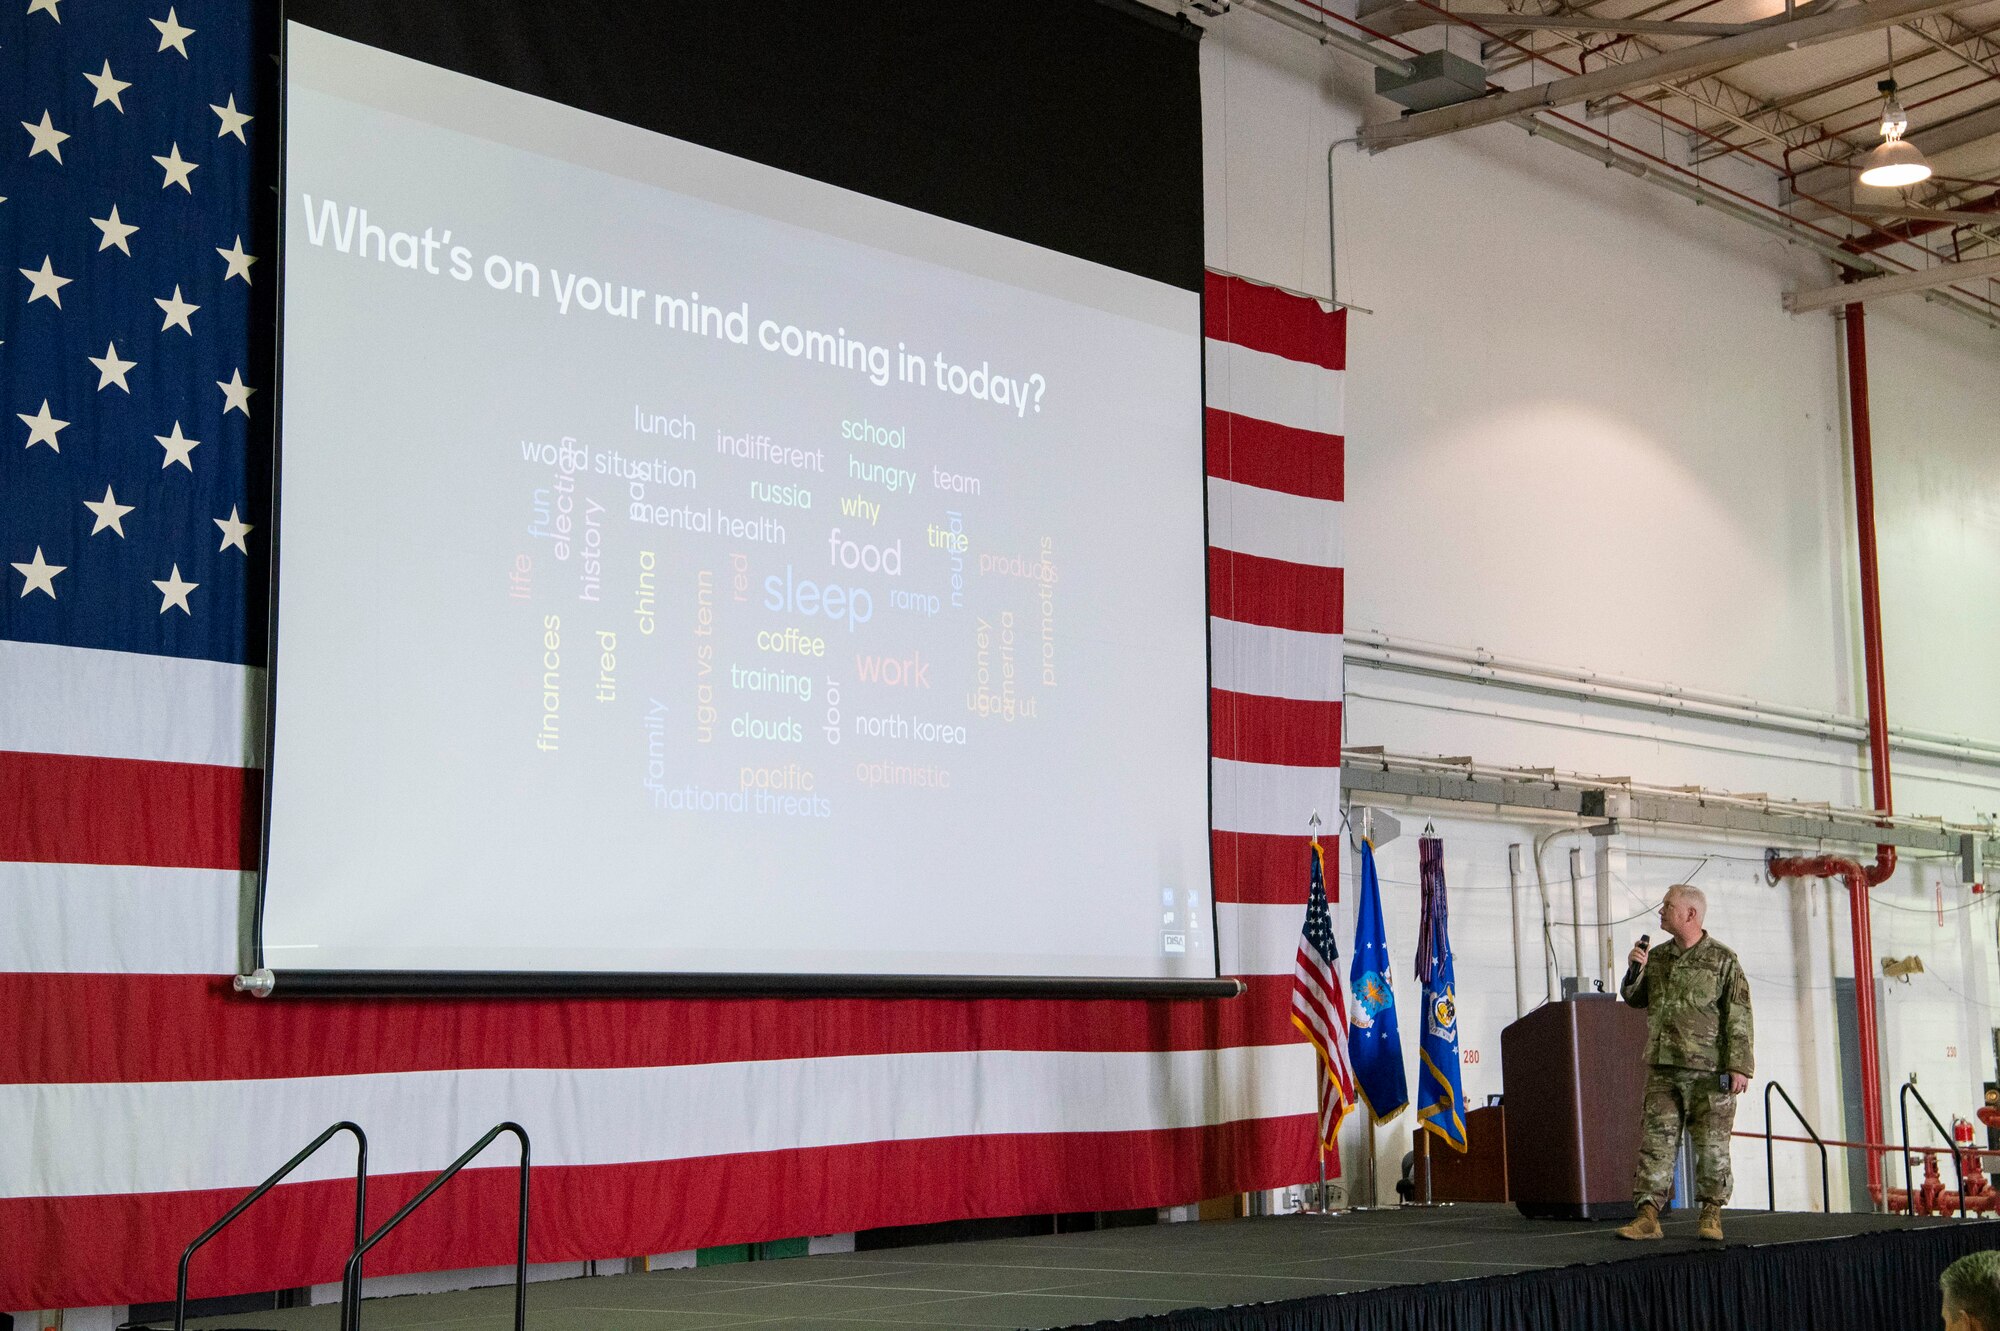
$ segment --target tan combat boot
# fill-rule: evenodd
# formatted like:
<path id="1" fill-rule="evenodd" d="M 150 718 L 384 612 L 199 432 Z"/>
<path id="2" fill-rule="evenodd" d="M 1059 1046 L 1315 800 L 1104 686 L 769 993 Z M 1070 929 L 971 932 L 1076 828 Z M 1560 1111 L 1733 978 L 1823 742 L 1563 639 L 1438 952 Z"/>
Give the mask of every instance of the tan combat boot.
<path id="1" fill-rule="evenodd" d="M 1652 1201 L 1640 1202 L 1634 1221 L 1616 1231 L 1620 1238 L 1630 1240 L 1655 1240 L 1665 1237 L 1658 1220 L 1658 1208 Z"/>
<path id="2" fill-rule="evenodd" d="M 1718 1204 L 1704 1203 L 1701 1208 L 1697 1234 L 1698 1239 L 1719 1242 L 1724 1239 L 1720 1214 L 1721 1209 Z"/>

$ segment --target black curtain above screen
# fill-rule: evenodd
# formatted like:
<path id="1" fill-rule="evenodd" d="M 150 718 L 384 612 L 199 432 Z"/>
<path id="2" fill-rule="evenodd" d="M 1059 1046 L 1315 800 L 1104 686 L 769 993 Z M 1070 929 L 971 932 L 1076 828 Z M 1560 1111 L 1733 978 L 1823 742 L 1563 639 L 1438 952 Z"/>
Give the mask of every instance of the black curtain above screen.
<path id="1" fill-rule="evenodd" d="M 1202 287 L 1201 145 L 1196 27 L 1122 0 L 1050 0 L 1034 5 L 933 0 L 872 0 L 862 4 L 769 0 L 753 4 L 636 3 L 627 0 L 288 0 L 286 18 L 395 53 L 1007 236 L 1195 291 Z"/>

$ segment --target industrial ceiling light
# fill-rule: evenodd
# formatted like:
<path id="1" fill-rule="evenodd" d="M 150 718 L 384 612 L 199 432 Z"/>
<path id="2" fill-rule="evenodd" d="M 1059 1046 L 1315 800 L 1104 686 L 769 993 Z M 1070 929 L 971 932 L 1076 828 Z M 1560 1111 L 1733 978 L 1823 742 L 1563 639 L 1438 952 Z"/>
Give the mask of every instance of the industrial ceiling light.
<path id="1" fill-rule="evenodd" d="M 1883 141 L 1864 156 L 1859 179 L 1862 184 L 1876 187 L 1901 188 L 1923 181 L 1933 174 L 1932 168 L 1921 152 L 1902 137 L 1908 130 L 1908 119 L 1896 95 L 1897 87 L 1894 77 L 1879 82 L 1878 88 L 1884 95 L 1880 131 Z"/>

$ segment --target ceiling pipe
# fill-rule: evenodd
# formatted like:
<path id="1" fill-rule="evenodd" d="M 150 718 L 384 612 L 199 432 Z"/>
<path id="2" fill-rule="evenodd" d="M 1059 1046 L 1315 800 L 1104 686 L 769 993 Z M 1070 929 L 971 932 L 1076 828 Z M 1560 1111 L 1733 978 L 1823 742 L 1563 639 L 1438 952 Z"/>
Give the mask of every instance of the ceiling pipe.
<path id="1" fill-rule="evenodd" d="M 1470 681 L 1569 698 L 1577 698 L 1854 743 L 1867 741 L 1867 720 L 1835 712 L 1575 667 L 1543 663 L 1487 651 L 1394 636 L 1374 630 L 1349 628 L 1343 640 L 1343 656 L 1347 664 Z M 1891 742 L 1897 749 L 1964 762 L 2000 766 L 2000 741 L 1891 725 Z"/>
<path id="2" fill-rule="evenodd" d="M 1409 112 L 1398 120 L 1365 124 L 1360 135 L 1370 153 L 1533 113 L 1583 103 L 1604 94 L 1623 92 L 1673 79 L 1698 77 L 1741 62 L 1875 31 L 1909 19 L 1945 11 L 1963 0 L 1872 0 L 1869 4 L 1847 9 L 1815 4 L 1807 17 L 1764 19 L 1739 36 L 1718 38 L 1548 81 L 1434 108 Z"/>
<path id="3" fill-rule="evenodd" d="M 1671 172 L 1615 151 L 1608 143 L 1568 131 L 1535 117 L 1521 117 L 1516 122 L 1532 136 L 1570 149 L 1621 172 L 1674 193 L 1798 245 L 1807 247 L 1848 271 L 1871 276 L 1888 271 L 1881 265 L 1847 250 L 1835 240 L 1808 231 L 1775 215 L 1769 216 L 1683 180 Z"/>
<path id="4" fill-rule="evenodd" d="M 1771 209 L 1768 215 L 1722 196 L 1718 191 L 1690 183 L 1664 168 L 1616 151 L 1602 138 L 1586 137 L 1558 127 L 1543 118 L 1523 116 L 1514 121 L 1534 137 L 1560 145 L 1642 180 L 1811 250 L 1851 273 L 1875 276 L 1891 271 L 1872 260 L 1850 252 L 1842 242 L 1789 221 L 1781 210 Z M 1925 296 L 1979 322 L 1990 330 L 2000 328 L 2000 315 L 1979 309 L 1954 289 L 1934 289 Z"/>
<path id="5" fill-rule="evenodd" d="M 1316 20 L 1271 0 L 1234 0 L 1240 7 L 1272 20 L 1314 39 L 1322 45 L 1345 52 L 1406 81 L 1413 76 L 1413 68 L 1410 62 L 1395 56 L 1331 26 L 1322 20 Z"/>
<path id="6" fill-rule="evenodd" d="M 1866 700 L 1874 806 L 1882 814 L 1893 814 L 1893 804 L 1881 628 L 1864 311 L 1861 303 L 1850 303 L 1844 310 L 1845 347 L 1860 567 Z M 1855 986 L 1864 1135 L 1868 1142 L 1883 1142 L 1883 1117 L 1869 891 L 1892 875 L 1896 864 L 1896 847 L 1882 843 L 1871 866 L 1833 856 L 1799 857 L 1771 856 L 1767 867 L 1772 877 L 1841 877 L 1848 887 Z M 1880 1200 L 1882 1183 L 1879 1153 L 1870 1150 L 1866 1154 L 1870 1197 Z"/>
<path id="7" fill-rule="evenodd" d="M 1873 252 L 1898 243 L 1907 243 L 1950 227 L 1958 221 L 1970 218 L 1987 222 L 2000 220 L 2000 192 L 1953 208 L 1950 216 L 1909 220 L 1904 225 L 1883 227 L 1847 242 L 1844 247 L 1854 253 Z"/>

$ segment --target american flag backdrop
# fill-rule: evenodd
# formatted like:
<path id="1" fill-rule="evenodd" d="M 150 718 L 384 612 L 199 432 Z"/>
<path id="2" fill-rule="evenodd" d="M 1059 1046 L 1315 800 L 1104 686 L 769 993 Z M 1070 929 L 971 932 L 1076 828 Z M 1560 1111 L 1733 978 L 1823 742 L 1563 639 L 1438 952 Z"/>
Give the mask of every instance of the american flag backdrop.
<path id="1" fill-rule="evenodd" d="M 0 534 L 0 1310 L 117 1305 L 171 1297 L 180 1248 L 322 1126 L 353 1117 L 371 1133 L 370 1221 L 379 1221 L 484 1128 L 509 1117 L 536 1137 L 534 1261 L 605 1258 L 971 1216 L 1152 1206 L 1298 1181 L 1314 1173 L 1314 1055 L 1288 1021 L 1300 906 L 1296 840 L 1308 812 L 1336 806 L 1340 700 L 1343 315 L 1238 278 L 1212 275 L 1206 301 L 1216 892 L 1224 972 L 1244 975 L 1248 995 L 1229 1002 L 782 999 L 256 1001 L 232 994 L 257 850 L 274 359 L 275 8 L 235 0 L 0 0 Z M 251 1211 L 194 1269 L 197 1296 L 330 1282 L 343 1260 L 351 1160 L 336 1146 Z M 496 1151 L 370 1255 L 371 1274 L 511 1262 L 512 1178 Z"/>

